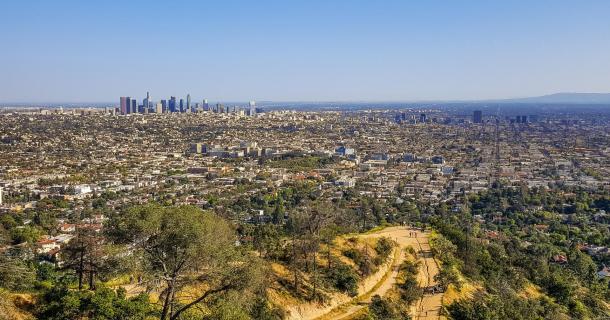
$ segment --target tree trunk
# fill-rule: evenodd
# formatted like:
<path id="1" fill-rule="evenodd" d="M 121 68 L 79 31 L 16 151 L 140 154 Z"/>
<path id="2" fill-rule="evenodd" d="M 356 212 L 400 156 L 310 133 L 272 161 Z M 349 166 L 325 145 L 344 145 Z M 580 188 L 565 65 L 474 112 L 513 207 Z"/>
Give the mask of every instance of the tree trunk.
<path id="1" fill-rule="evenodd" d="M 169 309 L 171 302 L 171 298 L 173 295 L 174 288 L 173 287 L 173 281 L 171 280 L 167 282 L 167 286 L 168 286 L 165 298 L 163 303 L 163 307 L 160 319 L 163 320 L 167 319 L 169 314 Z"/>
<path id="2" fill-rule="evenodd" d="M 317 270 L 316 257 L 317 255 L 315 251 L 313 253 L 313 274 L 312 272 L 313 278 L 312 277 L 313 283 L 313 296 L 314 300 L 316 298 L 317 284 Z"/>
<path id="3" fill-rule="evenodd" d="M 79 260 L 78 277 L 78 287 L 79 291 L 82 290 L 83 286 L 84 268 L 84 253 L 81 249 L 80 254 Z"/>
<path id="4" fill-rule="evenodd" d="M 173 315 L 175 311 L 174 309 L 175 303 L 173 303 L 173 302 L 175 298 L 175 290 L 173 290 L 170 302 L 170 310 L 169 315 L 170 313 L 170 318 L 171 320 L 171 315 Z"/>
<path id="5" fill-rule="evenodd" d="M 95 272 L 94 271 L 92 265 L 89 274 L 89 289 L 91 290 L 95 290 L 94 275 Z"/>
<path id="6" fill-rule="evenodd" d="M 363 216 L 363 230 L 366 230 L 366 213 L 364 213 Z"/>
<path id="7" fill-rule="evenodd" d="M 294 276 L 294 283 L 295 293 L 298 293 L 298 280 L 296 254 L 296 238 L 293 232 L 292 243 L 292 260 Z"/>

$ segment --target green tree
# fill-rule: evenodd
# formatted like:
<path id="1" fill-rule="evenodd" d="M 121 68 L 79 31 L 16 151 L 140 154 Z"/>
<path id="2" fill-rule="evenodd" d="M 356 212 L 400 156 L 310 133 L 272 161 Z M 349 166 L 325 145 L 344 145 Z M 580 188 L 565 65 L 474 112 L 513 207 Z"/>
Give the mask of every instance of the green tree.
<path id="1" fill-rule="evenodd" d="M 43 233 L 39 228 L 32 226 L 27 225 L 22 228 L 16 228 L 12 229 L 12 235 L 11 233 L 12 240 L 14 244 L 18 244 L 26 242 L 30 244 L 34 244 L 39 240 Z"/>
<path id="2" fill-rule="evenodd" d="M 378 295 L 374 295 L 371 300 L 369 307 L 369 313 L 372 318 L 376 320 L 401 320 L 405 318 L 401 316 L 399 311 L 392 301 L 389 300 Z"/>
<path id="3" fill-rule="evenodd" d="M 103 239 L 96 232 L 89 228 L 83 227 L 79 227 L 75 236 L 62 251 L 62 257 L 65 261 L 64 268 L 71 269 L 76 273 L 78 280 L 78 288 L 82 291 L 84 282 L 86 276 L 88 276 L 88 283 L 90 291 L 95 289 L 95 278 L 102 263 L 102 257 L 104 256 Z"/>
<path id="4" fill-rule="evenodd" d="M 209 306 L 210 301 L 220 295 L 235 291 L 255 290 L 262 286 L 263 275 L 257 260 L 236 246 L 236 234 L 227 222 L 209 213 L 192 206 L 170 207 L 163 207 L 156 205 L 149 205 L 132 208 L 111 222 L 115 241 L 138 245 L 135 254 L 140 255 L 145 274 L 164 285 L 160 299 L 162 307 L 160 319 L 177 319 L 185 312 L 198 305 Z M 190 287 L 206 288 L 195 294 L 189 290 L 191 300 L 185 301 L 183 291 Z"/>
<path id="5" fill-rule="evenodd" d="M 62 282 L 44 292 L 41 296 L 37 306 L 36 314 L 38 318 L 52 320 L 73 320 L 82 319 L 105 320 L 144 320 L 156 314 L 155 307 L 151 304 L 147 295 L 141 294 L 130 298 L 126 298 L 124 289 L 120 289 L 116 291 L 108 288 L 102 287 L 95 291 L 78 291 L 70 290 L 65 283 Z"/>
<path id="6" fill-rule="evenodd" d="M 3 253 L 0 256 L 0 287 L 12 290 L 22 290 L 30 288 L 33 283 L 35 278 L 35 274 L 31 267 L 21 259 L 15 258 Z"/>
<path id="7" fill-rule="evenodd" d="M 256 225 L 253 232 L 253 240 L 254 246 L 259 253 L 261 257 L 265 258 L 268 257 L 276 258 L 281 248 L 281 235 L 280 231 L 277 226 L 268 224 Z"/>
<path id="8" fill-rule="evenodd" d="M 356 296 L 358 292 L 358 285 L 359 277 L 357 273 L 349 266 L 339 261 L 335 261 L 332 268 L 326 269 L 326 278 L 333 286 L 335 288 L 352 296 Z"/>

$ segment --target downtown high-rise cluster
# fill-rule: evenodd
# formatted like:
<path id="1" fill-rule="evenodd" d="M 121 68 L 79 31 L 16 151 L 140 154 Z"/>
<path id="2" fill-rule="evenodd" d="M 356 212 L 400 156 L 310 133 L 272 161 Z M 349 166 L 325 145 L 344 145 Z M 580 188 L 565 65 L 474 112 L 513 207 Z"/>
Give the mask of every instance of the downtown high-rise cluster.
<path id="1" fill-rule="evenodd" d="M 247 106 L 233 106 L 231 107 L 218 103 L 212 106 L 208 103 L 207 99 L 203 99 L 201 103 L 200 102 L 192 103 L 190 94 L 187 94 L 186 100 L 182 98 L 177 99 L 174 95 L 167 99 L 163 99 L 155 103 L 151 99 L 150 94 L 148 91 L 140 105 L 137 100 L 130 97 L 120 97 L 120 105 L 116 112 L 122 115 L 133 114 L 162 113 L 192 113 L 203 112 L 226 113 L 238 113 L 251 116 L 261 111 L 256 106 L 255 101 L 250 101 Z"/>

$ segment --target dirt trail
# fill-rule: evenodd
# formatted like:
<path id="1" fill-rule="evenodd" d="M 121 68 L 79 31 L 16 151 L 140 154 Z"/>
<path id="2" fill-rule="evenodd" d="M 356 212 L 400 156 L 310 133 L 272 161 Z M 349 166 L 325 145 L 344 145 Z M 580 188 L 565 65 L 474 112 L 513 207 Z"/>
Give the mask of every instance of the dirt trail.
<path id="1" fill-rule="evenodd" d="M 370 279 L 366 279 L 368 283 L 360 288 L 358 296 L 351 299 L 339 299 L 340 301 L 325 307 L 315 307 L 310 305 L 306 308 L 298 308 L 300 312 L 291 312 L 288 319 L 301 320 L 325 320 L 329 319 L 344 320 L 349 319 L 368 306 L 372 296 L 377 295 L 384 296 L 397 283 L 398 268 L 405 259 L 404 249 L 410 246 L 419 252 L 423 262 L 419 270 L 418 279 L 421 287 L 428 287 L 435 284 L 434 277 L 438 272 L 438 267 L 431 255 L 428 239 L 430 233 L 425 233 L 404 227 L 389 227 L 374 233 L 359 235 L 360 238 L 372 238 L 387 237 L 397 242 L 398 246 L 393 253 L 393 261 Z M 427 294 L 412 308 L 413 319 L 439 319 L 442 300 L 442 293 L 433 294 Z"/>
<path id="2" fill-rule="evenodd" d="M 438 284 L 433 278 L 439 273 L 439 268 L 438 264 L 433 257 L 428 239 L 429 235 L 428 233 L 420 233 L 416 239 L 417 241 L 417 246 L 413 247 L 418 251 L 418 256 L 422 262 L 418 276 L 419 285 L 423 288 L 430 288 Z M 440 315 L 443 293 L 441 292 L 430 293 L 426 292 L 423 296 L 412 308 L 413 319 L 417 320 L 440 319 Z"/>

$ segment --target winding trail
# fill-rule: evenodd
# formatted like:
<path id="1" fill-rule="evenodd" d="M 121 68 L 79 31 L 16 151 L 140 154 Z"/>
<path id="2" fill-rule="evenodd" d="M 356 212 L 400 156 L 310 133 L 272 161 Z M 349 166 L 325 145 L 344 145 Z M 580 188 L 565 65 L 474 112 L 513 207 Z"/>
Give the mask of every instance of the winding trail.
<path id="1" fill-rule="evenodd" d="M 367 283 L 359 288 L 358 296 L 334 303 L 329 306 L 311 307 L 304 309 L 299 308 L 300 312 L 291 312 L 287 319 L 296 320 L 349 320 L 361 312 L 367 307 L 374 295 L 383 296 L 397 284 L 398 270 L 399 266 L 406 260 L 404 249 L 412 246 L 417 252 L 422 262 L 418 275 L 419 286 L 426 288 L 435 285 L 434 277 L 439 271 L 438 266 L 432 256 L 429 243 L 429 233 L 403 227 L 389 227 L 373 233 L 358 235 L 362 239 L 387 237 L 395 241 L 398 245 L 392 253 L 393 260 L 384 266 L 377 274 L 371 277 L 377 281 Z M 412 308 L 413 319 L 439 319 L 442 301 L 442 292 L 433 294 L 425 294 Z"/>

